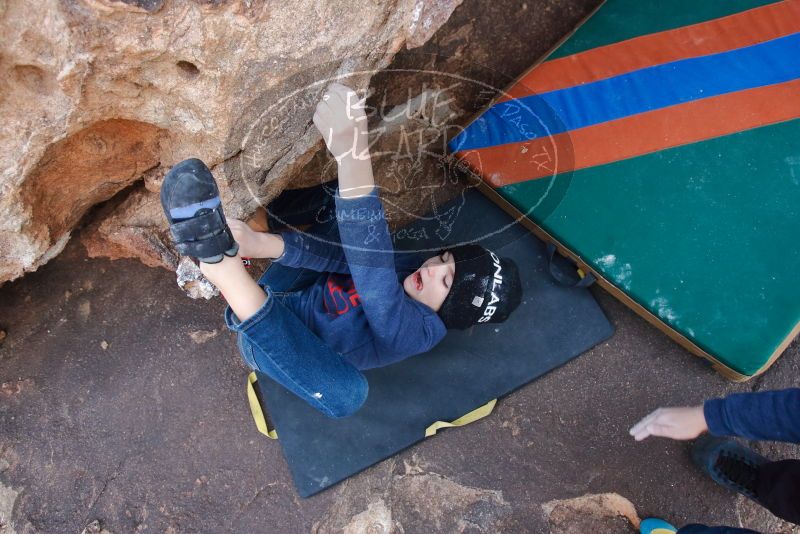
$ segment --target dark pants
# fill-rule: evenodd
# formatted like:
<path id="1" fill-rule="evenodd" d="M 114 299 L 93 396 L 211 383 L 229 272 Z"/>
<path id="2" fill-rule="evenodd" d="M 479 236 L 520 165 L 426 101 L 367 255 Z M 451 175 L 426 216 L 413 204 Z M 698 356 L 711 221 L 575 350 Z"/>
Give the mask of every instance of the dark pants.
<path id="1" fill-rule="evenodd" d="M 717 527 L 711 527 L 700 524 L 690 524 L 681 528 L 676 532 L 679 534 L 759 534 L 758 532 L 749 529 L 745 529 L 721 526 Z"/>
<path id="2" fill-rule="evenodd" d="M 800 460 L 785 460 L 766 463 L 758 469 L 757 496 L 759 501 L 776 516 L 789 522 L 800 524 Z M 751 530 L 728 527 L 710 527 L 693 523 L 678 530 L 678 534 L 750 534 L 756 532 Z"/>
<path id="3" fill-rule="evenodd" d="M 301 189 L 285 190 L 266 207 L 269 230 L 276 231 L 295 226 L 311 225 L 321 225 L 318 233 L 324 233 L 329 225 L 335 225 L 335 206 L 334 197 L 338 184 L 338 180 Z"/>
<path id="4" fill-rule="evenodd" d="M 784 460 L 765 464 L 759 468 L 757 495 L 760 502 L 776 516 L 791 523 L 800 524 L 800 460 Z"/>

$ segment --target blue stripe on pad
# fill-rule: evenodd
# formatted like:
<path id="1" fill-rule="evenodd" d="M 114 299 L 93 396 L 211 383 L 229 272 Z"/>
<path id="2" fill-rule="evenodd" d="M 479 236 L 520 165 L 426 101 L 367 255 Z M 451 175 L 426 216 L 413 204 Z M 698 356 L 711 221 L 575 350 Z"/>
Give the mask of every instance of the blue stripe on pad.
<path id="1" fill-rule="evenodd" d="M 800 77 L 800 32 L 750 46 L 715 54 L 657 65 L 606 79 L 495 104 L 449 142 L 448 148 L 453 152 L 524 141 L 611 121 L 645 112 L 738 91 L 785 82 Z"/>

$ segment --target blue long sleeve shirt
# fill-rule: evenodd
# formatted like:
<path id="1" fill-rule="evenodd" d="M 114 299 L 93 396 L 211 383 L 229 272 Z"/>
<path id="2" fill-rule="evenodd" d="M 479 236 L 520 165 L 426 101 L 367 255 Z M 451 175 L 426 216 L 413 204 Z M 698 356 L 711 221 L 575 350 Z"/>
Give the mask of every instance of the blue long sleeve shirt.
<path id="1" fill-rule="evenodd" d="M 284 301 L 305 324 L 334 350 L 359 369 L 381 367 L 427 351 L 440 342 L 446 334 L 444 323 L 431 308 L 407 296 L 402 286 L 402 280 L 422 264 L 422 258 L 415 254 L 399 254 L 394 251 L 382 204 L 375 189 L 368 195 L 348 199 L 336 196 L 336 213 L 341 245 L 298 232 L 284 232 L 284 254 L 274 261 L 282 265 L 313 270 L 322 273 L 315 283 Z"/>
<path id="2" fill-rule="evenodd" d="M 704 412 L 709 432 L 716 436 L 737 436 L 754 440 L 767 440 L 800 443 L 800 388 L 791 388 L 786 390 L 751 393 L 734 394 L 722 399 L 707 400 L 704 404 Z"/>

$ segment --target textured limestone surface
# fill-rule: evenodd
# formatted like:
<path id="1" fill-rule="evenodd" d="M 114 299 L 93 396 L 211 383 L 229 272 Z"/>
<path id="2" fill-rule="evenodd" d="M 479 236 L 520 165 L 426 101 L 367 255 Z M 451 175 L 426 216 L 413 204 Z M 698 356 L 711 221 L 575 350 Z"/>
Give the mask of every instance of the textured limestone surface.
<path id="1" fill-rule="evenodd" d="M 406 532 L 503 532 L 511 512 L 511 505 L 504 499 L 502 491 L 469 486 L 432 471 L 430 466 L 415 454 L 402 462 L 390 460 L 368 469 L 369 476 L 353 480 L 338 487 L 334 505 L 326 513 L 324 519 L 314 524 L 310 530 L 314 534 L 352 533 L 399 534 Z"/>
<path id="2" fill-rule="evenodd" d="M 0 0 L 0 111 L 4 119 L 0 125 L 0 283 L 16 278 L 48 261 L 63 249 L 72 232 L 92 207 L 111 199 L 84 235 L 90 255 L 139 258 L 148 265 L 176 268 L 179 260 L 170 247 L 157 196 L 161 178 L 173 164 L 188 157 L 201 157 L 212 169 L 220 182 L 229 215 L 242 218 L 295 180 L 322 146 L 311 122 L 312 109 L 330 79 L 355 72 L 347 82 L 365 89 L 375 71 L 387 66 L 399 50 L 424 44 L 443 23 L 462 0 L 300 0 L 291 2 L 234 0 L 45 0 L 31 4 L 22 0 Z"/>
<path id="3" fill-rule="evenodd" d="M 15 502 L 19 494 L 19 490 L 12 488 L 0 483 L 0 533 L 7 534 L 16 534 L 14 523 L 11 519 Z M 0 459 L 0 472 L 4 471 L 9 465 L 7 461 Z"/>
<path id="4" fill-rule="evenodd" d="M 604 494 L 590 494 L 570 499 L 550 501 L 542 505 L 543 510 L 548 519 L 551 534 L 582 534 L 588 532 L 602 532 L 606 534 L 629 534 L 639 530 L 640 519 L 633 504 L 628 500 L 614 492 Z"/>

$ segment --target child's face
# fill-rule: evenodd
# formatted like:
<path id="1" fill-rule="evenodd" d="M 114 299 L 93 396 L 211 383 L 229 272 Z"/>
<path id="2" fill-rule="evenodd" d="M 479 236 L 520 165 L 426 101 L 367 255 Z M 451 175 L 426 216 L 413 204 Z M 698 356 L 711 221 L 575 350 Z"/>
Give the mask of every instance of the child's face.
<path id="1" fill-rule="evenodd" d="M 403 284 L 404 291 L 413 299 L 425 304 L 435 311 L 439 310 L 449 292 L 454 279 L 455 267 L 454 256 L 448 251 L 444 251 L 441 256 L 434 256 L 425 261 L 419 269 L 404 279 Z"/>

